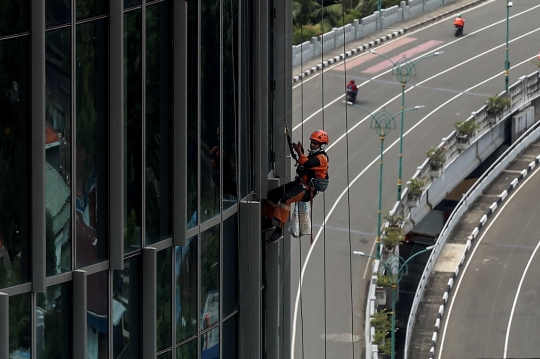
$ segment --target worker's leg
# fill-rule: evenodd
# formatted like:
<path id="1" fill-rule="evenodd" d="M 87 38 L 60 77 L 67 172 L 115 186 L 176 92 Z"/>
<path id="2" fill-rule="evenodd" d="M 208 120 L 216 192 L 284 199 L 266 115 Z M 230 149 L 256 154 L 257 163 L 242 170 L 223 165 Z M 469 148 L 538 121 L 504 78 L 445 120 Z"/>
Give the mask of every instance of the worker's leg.
<path id="1" fill-rule="evenodd" d="M 274 213 L 274 217 L 278 222 L 278 224 L 274 231 L 267 239 L 267 243 L 274 243 L 283 237 L 283 230 L 284 224 L 288 219 L 290 211 L 290 206 L 293 202 L 297 202 L 305 199 L 306 192 L 302 185 L 296 185 L 288 191 L 282 196 L 275 209 Z"/>

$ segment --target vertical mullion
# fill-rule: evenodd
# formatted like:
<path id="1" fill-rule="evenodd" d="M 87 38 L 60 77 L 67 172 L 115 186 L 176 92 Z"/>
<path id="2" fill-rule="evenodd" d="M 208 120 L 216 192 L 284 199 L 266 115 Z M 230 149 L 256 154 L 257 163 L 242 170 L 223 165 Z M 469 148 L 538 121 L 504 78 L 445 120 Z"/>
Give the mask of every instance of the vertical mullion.
<path id="1" fill-rule="evenodd" d="M 123 27 L 123 1 L 117 1 L 110 1 L 109 28 L 109 51 L 110 55 L 109 89 L 109 124 L 110 128 L 109 137 L 110 159 L 109 168 L 110 172 L 109 179 L 109 207 L 110 211 L 109 232 L 110 269 L 124 270 L 124 198 L 123 193 L 124 183 L 124 112 L 123 105 L 124 101 L 123 39 L 124 32 Z"/>
<path id="2" fill-rule="evenodd" d="M 142 176 L 141 185 L 141 196 L 142 200 L 141 205 L 141 248 L 144 248 L 146 241 L 146 200 L 145 202 L 146 194 L 146 170 L 145 172 L 146 164 L 146 61 L 146 0 L 141 0 L 141 77 L 141 123 L 141 142 L 142 144 L 141 149 L 142 153 L 141 160 L 141 171 L 140 175 Z"/>
<path id="3" fill-rule="evenodd" d="M 76 0 L 72 0 L 71 3 L 71 55 L 71 69 L 70 73 L 71 91 L 71 102 L 70 117 L 71 121 L 70 128 L 72 139 L 70 148 L 71 164 L 76 161 L 76 146 L 72 145 L 77 143 L 76 130 L 76 78 L 76 31 L 77 27 L 76 16 Z M 71 260 L 72 264 L 71 269 L 76 270 L 77 257 L 76 259 L 77 252 L 76 219 L 75 201 L 71 200 L 70 209 L 71 226 L 70 227 L 72 241 L 71 245 L 72 253 Z M 72 181 L 72 185 L 70 187 L 71 199 L 76 199 L 76 181 Z M 70 179 L 76 179 L 76 165 L 70 165 L 71 168 Z"/>
<path id="4" fill-rule="evenodd" d="M 45 111 L 45 1 L 35 0 L 31 3 L 31 52 L 32 56 L 31 63 L 31 126 L 32 130 L 31 139 L 32 143 L 31 158 L 31 182 L 32 190 L 31 201 L 32 205 L 31 212 L 32 217 L 31 224 L 32 282 L 32 290 L 39 292 L 45 292 L 46 254 L 45 183 L 45 123 L 43 117 Z"/>
<path id="5" fill-rule="evenodd" d="M 9 358 L 9 295 L 0 292 L 0 358 Z"/>
<path id="6" fill-rule="evenodd" d="M 220 14 L 219 37 L 220 47 L 219 66 L 220 72 L 219 76 L 220 80 L 220 87 L 219 91 L 220 95 L 220 118 L 219 127 L 220 129 L 219 144 L 220 153 L 219 158 L 219 177 L 220 175 L 219 184 L 219 198 L 220 218 L 221 216 L 219 235 L 219 247 L 220 251 L 219 258 L 219 292 L 220 294 L 218 322 L 219 320 L 219 348 L 220 358 L 223 357 L 222 352 L 222 334 L 223 300 L 222 296 L 223 290 L 223 223 L 223 184 L 224 180 L 223 165 L 223 139 L 224 135 L 223 126 L 223 114 L 224 82 L 223 71 L 224 41 L 223 42 L 224 31 L 223 27 L 224 23 L 223 17 L 224 13 L 223 8 L 223 0 L 216 0 L 220 2 Z"/>
<path id="7" fill-rule="evenodd" d="M 142 325 L 141 329 L 142 347 L 142 359 L 155 359 L 157 351 L 157 330 L 156 307 L 157 303 L 156 296 L 156 288 L 157 266 L 156 262 L 157 258 L 157 250 L 154 248 L 148 247 L 142 249 Z"/>

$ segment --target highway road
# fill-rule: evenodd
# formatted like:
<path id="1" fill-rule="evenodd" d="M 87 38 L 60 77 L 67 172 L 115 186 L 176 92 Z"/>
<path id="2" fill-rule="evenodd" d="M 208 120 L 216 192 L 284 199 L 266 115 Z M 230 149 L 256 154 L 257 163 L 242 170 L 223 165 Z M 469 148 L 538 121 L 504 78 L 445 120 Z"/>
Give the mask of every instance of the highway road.
<path id="1" fill-rule="evenodd" d="M 540 235 L 538 229 L 540 190 L 540 168 L 536 168 L 506 201 L 479 237 L 465 265 L 460 279 L 457 284 L 449 306 L 441 336 L 438 358 L 540 358 L 540 349 L 537 344 L 540 327 L 540 309 L 538 305 L 540 294 L 538 279 L 540 275 Z"/>
<path id="2" fill-rule="evenodd" d="M 359 86 L 358 104 L 372 112 L 383 107 L 394 115 L 401 110 L 401 85 L 391 72 L 392 62 L 370 53 L 363 53 L 293 85 L 293 140 L 307 142 L 312 131 L 323 127 L 329 134 L 331 142 L 327 152 L 330 158 L 330 186 L 323 196 L 318 196 L 313 203 L 314 243 L 303 237 L 300 246 L 295 247 L 293 267 L 300 273 L 302 286 L 292 288 L 294 305 L 293 330 L 293 358 L 362 358 L 364 349 L 365 294 L 370 270 L 367 258 L 353 256 L 352 251 L 372 252 L 376 235 L 379 185 L 379 160 L 380 138 L 370 126 L 370 117 L 360 109 L 342 104 L 347 79 L 354 78 Z M 453 131 L 455 122 L 467 119 L 470 113 L 480 108 L 486 99 L 504 90 L 504 73 L 506 26 L 506 0 L 489 1 L 462 13 L 466 21 L 464 37 L 454 38 L 451 17 L 385 43 L 375 50 L 396 61 L 404 55 L 411 59 L 442 51 L 442 55 L 425 59 L 417 64 L 417 76 L 411 78 L 405 88 L 405 108 L 424 105 L 424 109 L 408 112 L 404 115 L 403 182 L 407 181 L 426 157 L 426 150 L 441 143 L 441 139 Z M 540 17 L 540 3 L 533 1 L 524 2 L 516 0 L 511 11 L 510 26 L 510 85 L 521 76 L 538 70 L 531 60 L 536 57 L 540 48 L 538 21 Z M 382 191 L 382 214 L 392 209 L 397 197 L 400 116 L 396 120 L 397 129 L 390 132 L 384 142 L 384 169 Z"/>

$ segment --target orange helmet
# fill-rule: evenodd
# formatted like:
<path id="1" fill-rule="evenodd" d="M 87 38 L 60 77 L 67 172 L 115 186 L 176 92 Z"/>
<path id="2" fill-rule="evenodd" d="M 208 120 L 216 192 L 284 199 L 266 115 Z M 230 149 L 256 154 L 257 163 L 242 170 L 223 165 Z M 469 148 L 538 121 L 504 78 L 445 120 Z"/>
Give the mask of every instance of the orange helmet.
<path id="1" fill-rule="evenodd" d="M 328 144 L 329 142 L 329 137 L 327 133 L 323 130 L 317 130 L 313 132 L 310 137 L 310 140 L 313 140 L 321 144 Z"/>

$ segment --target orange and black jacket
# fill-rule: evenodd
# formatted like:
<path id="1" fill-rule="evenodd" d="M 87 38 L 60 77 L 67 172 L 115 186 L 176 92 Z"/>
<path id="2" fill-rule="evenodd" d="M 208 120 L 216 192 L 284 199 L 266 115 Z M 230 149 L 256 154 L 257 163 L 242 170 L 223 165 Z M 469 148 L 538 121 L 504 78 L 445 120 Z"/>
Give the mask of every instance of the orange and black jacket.
<path id="1" fill-rule="evenodd" d="M 328 155 L 324 152 L 319 152 L 318 154 L 312 155 L 307 156 L 303 154 L 299 157 L 298 162 L 302 169 L 297 171 L 299 176 L 300 176 L 305 184 L 308 184 L 312 178 L 317 178 L 328 179 L 328 161 L 329 163 Z"/>

